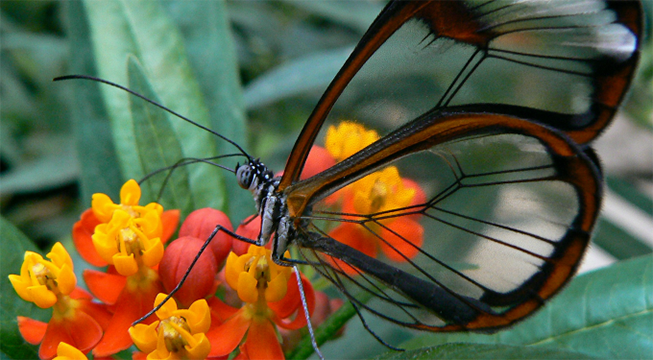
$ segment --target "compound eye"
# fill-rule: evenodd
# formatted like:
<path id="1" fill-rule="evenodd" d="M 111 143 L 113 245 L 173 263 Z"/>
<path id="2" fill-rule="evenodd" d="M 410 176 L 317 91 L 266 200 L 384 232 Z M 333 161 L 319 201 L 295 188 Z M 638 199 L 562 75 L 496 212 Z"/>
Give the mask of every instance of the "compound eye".
<path id="1" fill-rule="evenodd" d="M 253 172 L 251 171 L 251 167 L 248 165 L 243 165 L 239 167 L 238 168 L 236 173 L 237 181 L 240 187 L 244 189 L 248 189 L 250 186 L 252 182 L 253 178 Z"/>

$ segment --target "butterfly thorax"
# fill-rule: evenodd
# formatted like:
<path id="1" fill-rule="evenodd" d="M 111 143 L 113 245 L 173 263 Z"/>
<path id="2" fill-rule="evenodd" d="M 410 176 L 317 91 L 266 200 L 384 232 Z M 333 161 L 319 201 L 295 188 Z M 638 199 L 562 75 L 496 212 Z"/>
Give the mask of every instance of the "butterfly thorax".
<path id="1" fill-rule="evenodd" d="M 285 250 L 289 233 L 292 232 L 292 227 L 285 204 L 285 195 L 277 191 L 281 177 L 274 177 L 272 172 L 258 159 L 252 159 L 246 164 L 236 166 L 236 175 L 238 183 L 242 188 L 249 190 L 252 194 L 254 199 L 257 212 L 261 219 L 261 229 L 257 241 L 257 245 L 262 246 L 268 243 L 273 233 L 277 232 L 277 241 L 274 248 L 278 248 L 277 244 L 282 243 L 281 255 Z"/>

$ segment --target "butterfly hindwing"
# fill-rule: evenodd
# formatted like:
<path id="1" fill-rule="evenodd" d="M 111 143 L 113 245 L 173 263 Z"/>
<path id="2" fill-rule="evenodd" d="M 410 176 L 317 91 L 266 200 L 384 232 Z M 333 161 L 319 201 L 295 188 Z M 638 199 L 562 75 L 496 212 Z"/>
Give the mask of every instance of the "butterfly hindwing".
<path id="1" fill-rule="evenodd" d="M 290 213 L 303 225 L 297 240 L 301 253 L 361 307 L 406 326 L 449 331 L 465 329 L 496 328 L 508 325 L 537 309 L 573 276 L 586 247 L 600 207 L 601 180 L 592 160 L 565 135 L 552 128 L 504 115 L 471 113 L 463 107 L 452 111 L 430 113 L 397 130 L 350 158 L 355 165 L 344 161 L 320 174 L 291 186 L 288 201 Z M 391 167 L 397 168 L 402 178 L 416 181 L 425 195 L 425 201 L 370 213 L 344 212 L 332 200 L 344 183 Z M 422 237 L 418 242 L 406 226 L 418 224 Z M 303 209 L 291 207 L 302 202 L 297 199 L 310 199 Z M 340 189 L 342 204 L 352 194 Z"/>

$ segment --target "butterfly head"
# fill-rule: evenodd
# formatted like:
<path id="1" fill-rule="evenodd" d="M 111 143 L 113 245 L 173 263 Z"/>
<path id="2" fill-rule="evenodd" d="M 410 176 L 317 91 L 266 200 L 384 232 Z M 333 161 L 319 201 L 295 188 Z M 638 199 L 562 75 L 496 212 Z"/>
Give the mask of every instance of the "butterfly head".
<path id="1" fill-rule="evenodd" d="M 270 182 L 273 178 L 273 173 L 258 159 L 252 159 L 247 163 L 242 165 L 238 164 L 235 169 L 237 181 L 240 187 L 252 191 L 256 190 L 260 184 Z"/>

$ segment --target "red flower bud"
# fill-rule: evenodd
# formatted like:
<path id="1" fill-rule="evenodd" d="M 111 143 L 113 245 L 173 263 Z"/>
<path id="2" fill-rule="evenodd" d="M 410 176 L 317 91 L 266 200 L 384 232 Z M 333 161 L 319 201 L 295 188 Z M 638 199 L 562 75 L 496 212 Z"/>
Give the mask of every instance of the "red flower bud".
<path id="1" fill-rule="evenodd" d="M 194 211 L 188 216 L 182 225 L 179 232 L 179 237 L 190 236 L 206 241 L 210 235 L 215 229 L 217 225 L 221 225 L 229 231 L 234 231 L 229 218 L 221 211 L 210 208 L 203 208 Z M 215 257 L 217 264 L 222 265 L 231 250 L 233 238 L 228 234 L 220 230 L 211 241 L 209 248 Z"/>
<path id="2" fill-rule="evenodd" d="M 166 249 L 159 268 L 159 273 L 165 289 L 168 293 L 177 285 L 184 275 L 199 251 L 203 244 L 204 240 L 190 236 L 184 236 L 172 242 Z M 196 300 L 207 297 L 215 292 L 217 284 L 215 277 L 218 271 L 218 266 L 215 258 L 211 252 L 207 249 L 194 266 L 184 284 L 174 296 L 183 306 L 188 307 Z"/>
<path id="3" fill-rule="evenodd" d="M 261 221 L 259 217 L 253 218 L 253 220 L 251 217 L 246 219 L 246 221 L 250 221 L 246 224 L 242 224 L 237 228 L 236 233 L 241 236 L 245 237 L 252 240 L 257 240 L 260 232 L 261 225 Z M 249 243 L 235 239 L 237 240 L 233 240 L 232 250 L 236 255 L 240 256 L 246 253 L 250 245 Z"/>

